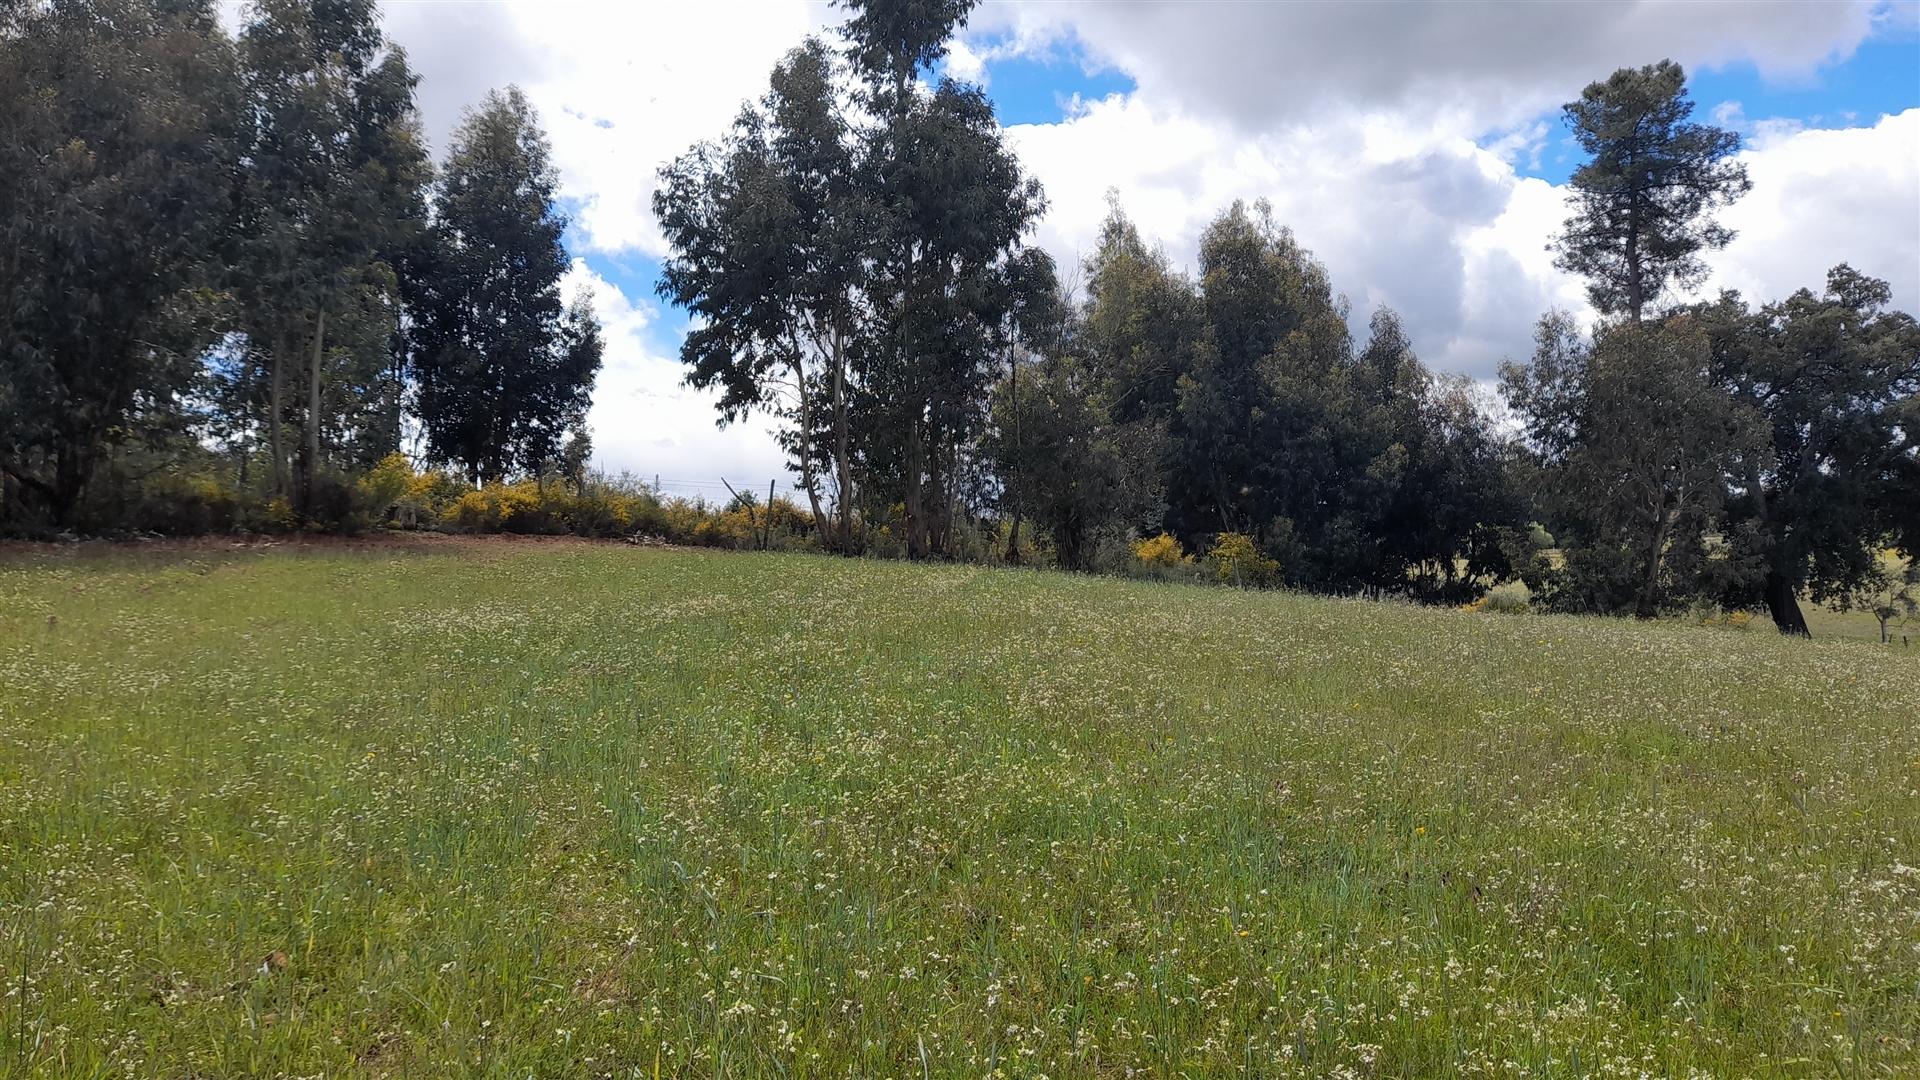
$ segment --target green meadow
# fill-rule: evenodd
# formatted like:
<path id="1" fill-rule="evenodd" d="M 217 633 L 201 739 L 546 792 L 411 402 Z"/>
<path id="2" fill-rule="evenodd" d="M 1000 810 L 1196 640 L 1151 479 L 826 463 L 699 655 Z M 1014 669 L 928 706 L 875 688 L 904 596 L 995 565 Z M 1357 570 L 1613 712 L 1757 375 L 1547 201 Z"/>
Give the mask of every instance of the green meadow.
<path id="1" fill-rule="evenodd" d="M 19 1077 L 367 1077 L 1890 1076 L 1920 1073 L 1920 652 L 1686 624 L 1495 614 L 1011 570 L 557 542 L 440 540 L 409 545 L 19 549 L 0 556 L 0 1075 Z"/>

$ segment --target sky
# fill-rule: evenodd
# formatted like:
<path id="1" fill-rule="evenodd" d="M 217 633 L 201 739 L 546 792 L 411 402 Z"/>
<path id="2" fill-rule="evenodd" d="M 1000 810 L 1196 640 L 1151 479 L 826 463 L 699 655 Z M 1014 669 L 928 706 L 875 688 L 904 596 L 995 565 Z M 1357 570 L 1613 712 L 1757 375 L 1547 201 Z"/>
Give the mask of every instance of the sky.
<path id="1" fill-rule="evenodd" d="M 1763 3 L 1657 0 L 1622 3 L 1266 3 L 1240 0 L 992 0 L 978 6 L 942 67 L 947 74 L 984 84 L 1021 164 L 1045 186 L 1050 207 L 1031 240 L 1050 250 L 1070 279 L 1089 251 L 1112 191 L 1148 239 L 1190 270 L 1201 229 L 1233 200 L 1266 198 L 1350 302 L 1356 329 L 1382 304 L 1398 310 L 1429 367 L 1488 379 L 1503 358 L 1525 356 L 1534 320 L 1551 306 L 1585 312 L 1582 284 L 1554 268 L 1546 245 L 1566 215 L 1564 183 L 1580 158 L 1559 118 L 1559 105 L 1616 68 L 1673 58 L 1687 67 L 1698 117 L 1739 131 L 1753 192 L 1720 216 L 1738 238 L 1711 258 L 1707 294 L 1732 287 L 1757 300 L 1821 286 L 1827 269 L 1842 260 L 1892 283 L 1896 307 L 1920 312 L 1920 0 L 1779 0 Z M 829 33 L 845 13 L 811 0 L 693 0 L 689 2 L 384 0 L 385 27 L 421 76 L 419 98 L 429 139 L 438 154 L 463 110 L 491 88 L 518 83 L 543 116 L 562 178 L 574 288 L 591 289 L 606 329 L 607 353 L 590 416 L 597 464 L 690 495 L 789 480 L 765 419 L 718 428 L 712 395 L 685 388 L 676 355 L 688 321 L 653 292 L 665 246 L 649 208 L 657 167 L 700 140 L 720 136 L 745 100 L 763 93 L 771 66 L 809 33 Z"/>

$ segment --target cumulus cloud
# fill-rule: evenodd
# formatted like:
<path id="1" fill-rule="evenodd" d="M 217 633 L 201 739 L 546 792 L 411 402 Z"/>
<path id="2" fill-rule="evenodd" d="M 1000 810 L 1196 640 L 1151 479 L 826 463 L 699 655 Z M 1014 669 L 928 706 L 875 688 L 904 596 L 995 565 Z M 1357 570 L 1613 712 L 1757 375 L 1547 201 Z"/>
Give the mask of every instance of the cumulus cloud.
<path id="1" fill-rule="evenodd" d="M 1037 51 L 1066 36 L 1133 77 L 1147 97 L 1257 130 L 1333 108 L 1383 109 L 1445 117 L 1477 132 L 1512 127 L 1565 100 L 1598 72 L 1670 58 L 1707 67 L 1751 60 L 1769 78 L 1796 78 L 1852 51 L 1890 12 L 1874 0 L 1815 0 L 1744 5 L 1697 0 L 1644 0 L 1631 4 L 1525 4 L 1488 0 L 1436 4 L 1254 3 L 1194 3 L 1189 0 L 1092 0 L 1071 4 L 1029 0 L 983 6 L 969 28 L 977 36 L 1009 35 L 1016 44 Z"/>
<path id="2" fill-rule="evenodd" d="M 683 365 L 659 344 L 658 311 L 647 299 L 630 296 L 592 266 L 613 256 L 658 257 L 666 249 L 650 207 L 658 167 L 698 141 L 719 135 L 747 99 L 765 92 L 769 70 L 784 53 L 842 16 L 824 2 L 769 0 L 752 4 L 614 5 L 578 0 L 474 4 L 388 2 L 383 9 L 385 31 L 404 48 L 421 79 L 419 100 L 427 136 L 438 154 L 462 112 L 492 88 L 519 84 L 542 115 L 573 220 L 577 256 L 564 288 L 589 290 L 604 326 L 606 353 L 589 417 L 597 467 L 665 479 L 669 491 L 725 496 L 712 485 L 723 477 L 737 484 L 786 476 L 785 459 L 763 417 L 720 429 L 713 395 L 682 386 Z M 705 481 L 705 489 L 672 481 Z"/>
<path id="3" fill-rule="evenodd" d="M 842 17 L 830 5 L 806 0 L 768 0 L 754 3 L 614 4 L 546 0 L 538 3 L 461 4 L 389 2 L 384 9 L 386 31 L 405 48 L 422 78 L 422 106 L 429 137 L 440 148 L 462 109 L 493 87 L 516 83 L 527 93 L 549 131 L 564 191 L 578 203 L 575 223 L 581 243 L 590 251 L 661 253 L 665 247 L 649 207 L 658 167 L 700 140 L 715 137 L 733 119 L 745 99 L 764 93 L 772 64 L 806 37 Z"/>
<path id="4" fill-rule="evenodd" d="M 1382 114 L 1292 129 L 1282 136 L 1248 137 L 1226 122 L 1153 109 L 1138 95 L 1115 95 L 1058 124 L 1019 126 L 1009 132 L 1023 162 L 1046 185 L 1054 207 L 1037 236 L 1064 266 L 1077 267 L 1095 241 L 1110 189 L 1146 235 L 1160 243 L 1176 263 L 1193 268 L 1199 234 L 1211 218 L 1234 199 L 1268 198 L 1277 215 L 1328 267 L 1336 287 L 1353 301 L 1356 328 L 1381 304 L 1399 310 L 1427 362 L 1441 369 L 1487 378 L 1502 358 L 1527 351 L 1533 317 L 1550 307 L 1584 311 L 1583 285 L 1554 267 L 1547 245 L 1568 214 L 1566 189 L 1520 174 L 1500 151 Z M 1767 299 L 1823 281 L 1826 268 L 1842 260 L 1893 283 L 1897 305 L 1914 311 L 1920 290 L 1920 108 L 1863 128 L 1798 130 L 1759 137 L 1742 155 L 1754 182 L 1754 192 L 1721 216 L 1739 235 L 1725 251 L 1711 254 L 1709 291 L 1725 285 Z"/>
<path id="5" fill-rule="evenodd" d="M 1920 107 L 1882 118 L 1871 127 L 1836 129 L 1798 129 L 1760 136 L 1742 155 L 1754 186 L 1751 194 L 1722 213 L 1721 220 L 1739 233 L 1733 242 L 1711 260 L 1715 272 L 1708 288 L 1735 287 L 1752 298 L 1776 299 L 1804 286 L 1819 290 L 1827 268 L 1842 261 L 1891 283 L 1897 307 L 1920 312 Z"/>
<path id="6" fill-rule="evenodd" d="M 785 460 L 766 417 L 756 416 L 723 429 L 717 426 L 716 395 L 683 385 L 684 368 L 675 357 L 652 348 L 652 325 L 659 313 L 648 303 L 636 300 L 576 257 L 563 283 L 563 294 L 570 297 L 583 290 L 590 295 L 603 328 L 605 352 L 588 419 L 597 466 L 613 472 L 632 471 L 648 482 L 659 475 L 671 493 L 700 493 L 686 482 L 729 480 L 737 487 L 750 482 L 762 487 L 769 478 L 786 478 Z"/>
<path id="7" fill-rule="evenodd" d="M 1037 236 L 1063 266 L 1078 267 L 1095 241 L 1109 190 L 1145 234 L 1164 248 L 1176 264 L 1195 270 L 1198 238 L 1208 222 L 1233 200 L 1267 199 L 1277 218 L 1327 265 L 1335 286 L 1352 301 L 1356 327 L 1383 304 L 1398 310 L 1430 363 L 1475 375 L 1489 375 L 1505 351 L 1527 337 L 1526 320 L 1504 334 L 1500 319 L 1512 317 L 1515 305 L 1566 301 L 1543 248 L 1545 235 L 1564 215 L 1558 195 L 1544 182 L 1521 179 L 1502 156 L 1463 137 L 1405 125 L 1384 114 L 1290 130 L 1285 136 L 1249 137 L 1226 121 L 1155 110 L 1138 95 L 1115 95 L 1058 124 L 1013 127 L 1009 134 L 1024 164 L 1046 185 L 1053 207 Z"/>

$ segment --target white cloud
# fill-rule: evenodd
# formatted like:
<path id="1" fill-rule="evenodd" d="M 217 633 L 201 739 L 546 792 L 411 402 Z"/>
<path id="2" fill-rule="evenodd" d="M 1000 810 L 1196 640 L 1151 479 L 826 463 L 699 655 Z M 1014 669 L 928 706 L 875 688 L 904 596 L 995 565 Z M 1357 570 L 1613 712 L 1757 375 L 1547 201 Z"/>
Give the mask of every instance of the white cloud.
<path id="1" fill-rule="evenodd" d="M 563 283 L 563 294 L 570 297 L 583 288 L 590 293 L 603 328 L 605 353 L 589 416 L 596 466 L 611 472 L 631 471 L 649 482 L 660 476 L 670 493 L 696 493 L 686 482 L 728 480 L 738 487 L 750 483 L 762 488 L 769 478 L 786 478 L 784 456 L 775 442 L 767 418 L 759 415 L 724 429 L 717 427 L 716 395 L 683 385 L 684 367 L 675 356 L 661 355 L 649 346 L 649 328 L 657 314 L 650 304 L 635 301 L 577 257 Z"/>
<path id="2" fill-rule="evenodd" d="M 1346 123 L 1297 127 L 1271 137 L 1250 137 L 1225 122 L 1153 109 L 1138 95 L 1115 95 L 1058 124 L 1018 126 L 1009 133 L 1022 161 L 1045 184 L 1053 207 L 1037 236 L 1063 266 L 1077 268 L 1094 243 L 1109 189 L 1146 236 L 1162 245 L 1176 263 L 1194 271 L 1198 238 L 1209 221 L 1234 199 L 1268 199 L 1278 219 L 1327 265 L 1336 288 L 1352 300 L 1357 327 L 1382 303 L 1397 308 L 1430 364 L 1479 375 L 1490 373 L 1511 341 L 1525 342 L 1527 319 L 1520 319 L 1513 336 L 1498 332 L 1513 304 L 1558 300 L 1559 286 L 1543 253 L 1544 233 L 1529 231 L 1559 201 L 1545 184 L 1518 178 L 1507 160 L 1467 138 L 1400 123 L 1388 114 L 1350 117 Z"/>
<path id="3" fill-rule="evenodd" d="M 1716 273 L 1708 288 L 1736 287 L 1751 300 L 1780 298 L 1803 286 L 1819 291 L 1829 267 L 1844 260 L 1860 271 L 1890 281 L 1897 308 L 1920 313 L 1920 107 L 1882 118 L 1871 127 L 1782 131 L 1760 136 L 1742 155 L 1753 183 L 1752 193 L 1723 212 L 1720 219 L 1739 234 L 1727 249 L 1710 259 Z"/>
<path id="4" fill-rule="evenodd" d="M 1023 162 L 1046 185 L 1053 207 L 1036 237 L 1066 267 L 1077 268 L 1095 241 L 1110 188 L 1147 237 L 1162 244 L 1177 263 L 1192 269 L 1199 235 L 1209 220 L 1234 199 L 1269 198 L 1276 214 L 1328 266 L 1335 287 L 1352 299 L 1357 328 L 1378 304 L 1400 310 L 1424 359 L 1437 368 L 1486 378 L 1503 357 L 1527 351 L 1533 320 L 1550 306 L 1585 312 L 1582 283 L 1554 268 L 1547 244 L 1567 216 L 1566 189 L 1517 174 L 1500 147 L 1482 148 L 1466 137 L 1384 113 L 1328 118 L 1262 138 L 1241 133 L 1227 122 L 1156 109 L 1139 94 L 1110 97 L 1057 124 L 1017 126 L 1009 134 Z M 1893 283 L 1896 304 L 1914 311 L 1920 287 L 1920 108 L 1865 128 L 1811 131 L 1763 124 L 1743 156 L 1754 182 L 1754 192 L 1722 215 L 1740 235 L 1727 250 L 1709 255 L 1714 281 L 1768 300 L 1822 282 L 1828 266 L 1843 260 Z"/>
<path id="5" fill-rule="evenodd" d="M 948 53 L 946 68 L 948 74 L 957 79 L 984 85 L 988 82 L 986 64 L 987 57 L 976 51 L 964 40 L 955 40 Z"/>
<path id="6" fill-rule="evenodd" d="M 406 48 L 422 79 L 421 101 L 429 136 L 439 148 L 463 109 L 491 87 L 519 83 L 539 111 L 551 138 L 564 192 L 580 201 L 575 224 L 590 251 L 662 253 L 663 243 L 649 207 L 657 168 L 698 141 L 720 135 L 747 98 L 763 94 L 772 65 L 806 36 L 841 18 L 830 6 L 807 0 L 768 0 L 754 3 L 612 4 L 564 0 L 493 4 L 389 3 L 384 7 L 387 34 Z"/>
<path id="7" fill-rule="evenodd" d="M 1085 0 L 1074 4 L 1025 0 L 982 6 L 969 28 L 975 37 L 1011 34 L 1017 47 L 1038 51 L 1065 36 L 1136 79 L 1141 91 L 1156 102 L 1222 118 L 1250 131 L 1332 110 L 1390 108 L 1402 113 L 1460 117 L 1475 133 L 1512 127 L 1570 98 L 1588 80 L 1621 66 L 1651 63 L 1665 57 L 1709 67 L 1750 60 L 1770 79 L 1804 78 L 1824 62 L 1847 55 L 1891 14 L 1876 0 L 1805 0 L 1741 5 L 1700 0 L 1646 0 L 1631 4 L 1530 4 L 1483 0 L 1434 4 L 1240 3 L 1194 4 L 1186 0 Z"/>

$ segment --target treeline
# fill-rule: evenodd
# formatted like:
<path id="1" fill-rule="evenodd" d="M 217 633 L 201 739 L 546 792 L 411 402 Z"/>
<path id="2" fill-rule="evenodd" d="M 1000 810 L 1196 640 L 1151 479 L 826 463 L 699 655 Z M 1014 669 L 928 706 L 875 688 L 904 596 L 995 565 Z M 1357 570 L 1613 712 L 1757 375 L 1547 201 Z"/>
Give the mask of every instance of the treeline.
<path id="1" fill-rule="evenodd" d="M 1499 397 L 1424 368 L 1395 314 L 1379 310 L 1360 341 L 1325 270 L 1261 204 L 1228 207 L 1199 238 L 1197 277 L 1176 271 L 1114 205 L 1071 290 L 1046 255 L 1023 242 L 1044 201 L 1002 142 L 981 90 L 933 73 L 970 1 L 926 4 L 855 3 L 838 49 L 811 39 L 789 54 L 731 129 L 664 168 L 656 208 L 673 248 L 659 292 L 697 317 L 683 352 L 692 384 L 720 388 L 726 418 L 759 408 L 777 412 L 823 546 L 858 551 L 877 522 L 902 528 L 911 554 L 1023 559 L 1023 526 L 1064 567 L 1177 566 L 1202 554 L 1235 580 L 1460 602 L 1518 578 L 1548 610 L 1652 615 L 1697 603 L 1768 608 L 1783 632 L 1806 633 L 1797 597 L 1848 605 L 1887 587 L 1880 549 L 1920 542 L 1920 459 L 1916 458 L 1920 341 L 1909 315 L 1887 311 L 1888 287 L 1839 266 L 1825 289 L 1752 311 L 1733 293 L 1701 306 L 1662 303 L 1703 279 L 1702 255 L 1732 238 L 1712 213 L 1748 190 L 1734 133 L 1693 122 L 1682 69 L 1667 61 L 1592 84 L 1564 115 L 1591 160 L 1572 177 L 1576 211 L 1556 241 L 1560 266 L 1588 277 L 1599 321 L 1589 332 L 1565 312 L 1543 317 L 1536 356 L 1505 368 Z M 1005 551 L 980 551 L 982 522 Z"/>
<path id="2" fill-rule="evenodd" d="M 1735 294 L 1688 304 L 1710 253 L 1732 238 L 1714 214 L 1748 190 L 1735 134 L 1697 122 L 1677 64 L 1626 69 L 1588 87 L 1564 114 L 1588 159 L 1572 176 L 1573 213 L 1554 242 L 1561 266 L 1588 279 L 1595 319 L 1546 312 L 1532 357 L 1505 365 L 1497 390 L 1427 370 L 1394 313 L 1375 311 L 1361 333 L 1326 270 L 1261 203 L 1227 206 L 1198 239 L 1195 271 L 1177 270 L 1113 201 L 1093 252 L 1064 269 L 1027 242 L 1047 203 L 1010 150 L 982 89 L 941 75 L 939 62 L 973 0 L 852 0 L 838 40 L 799 43 L 728 128 L 662 167 L 653 207 L 670 247 L 658 292 L 693 317 L 682 351 L 689 383 L 716 391 L 723 420 L 772 412 L 799 486 L 794 503 L 741 492 L 725 508 L 678 502 L 589 474 L 584 412 L 601 349 L 591 310 L 558 296 L 566 261 L 546 138 L 517 90 L 491 95 L 468 114 L 437 174 L 422 147 L 405 56 L 379 36 L 371 0 L 262 0 L 230 41 L 204 1 L 60 0 L 0 7 L 0 95 L 8 119 L 0 265 L 0 513 L 29 526 L 174 528 L 410 526 L 660 536 L 681 542 L 1021 562 L 1464 603 L 1517 579 L 1546 610 L 1651 615 L 1696 605 L 1769 611 L 1783 632 L 1805 633 L 1800 600 L 1870 607 L 1920 590 L 1890 577 L 1882 552 L 1920 549 L 1920 331 L 1881 283 L 1839 265 L 1821 289 L 1754 306 Z M 391 456 L 417 434 L 419 462 Z"/>
<path id="3" fill-rule="evenodd" d="M 567 263 L 548 142 L 519 90 L 491 93 L 467 113 L 437 171 L 423 142 L 406 55 L 382 37 L 374 0 L 257 0 L 236 40 L 220 26 L 212 0 L 30 0 L 0 5 L 0 288 L 0 524 L 105 531 L 223 518 L 333 529 L 385 510 L 366 505 L 365 473 L 417 435 L 428 460 L 474 482 L 582 470 L 589 450 L 583 421 L 602 346 L 589 303 L 559 295 Z"/>
<path id="4" fill-rule="evenodd" d="M 1023 242 L 1045 203 L 1007 148 L 981 89 L 946 78 L 920 83 L 970 4 L 854 4 L 839 50 L 810 39 L 775 67 L 766 96 L 748 105 L 730 130 L 666 166 L 654 205 L 672 247 L 659 292 L 696 316 L 682 353 L 694 385 L 718 387 L 727 418 L 762 407 L 785 417 L 784 441 L 827 548 L 861 550 L 876 522 L 899 528 L 913 556 L 964 556 L 956 524 L 1005 526 L 1004 557 L 1018 561 L 1029 521 L 1059 565 L 1080 570 L 1125 558 L 1132 540 L 1164 530 L 1193 552 L 1240 535 L 1276 570 L 1262 576 L 1306 587 L 1387 589 L 1433 599 L 1470 599 L 1488 577 L 1511 573 L 1512 534 L 1525 535 L 1523 505 L 1504 481 L 1502 444 L 1464 382 L 1434 378 L 1420 365 L 1396 317 L 1382 312 L 1364 344 L 1351 339 L 1345 307 L 1319 264 L 1261 207 L 1232 206 L 1202 237 L 1199 280 L 1175 272 L 1115 207 L 1085 268 L 1085 303 L 1070 300 L 1049 257 Z"/>

